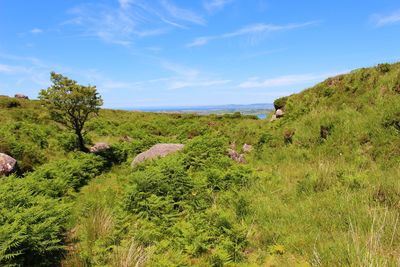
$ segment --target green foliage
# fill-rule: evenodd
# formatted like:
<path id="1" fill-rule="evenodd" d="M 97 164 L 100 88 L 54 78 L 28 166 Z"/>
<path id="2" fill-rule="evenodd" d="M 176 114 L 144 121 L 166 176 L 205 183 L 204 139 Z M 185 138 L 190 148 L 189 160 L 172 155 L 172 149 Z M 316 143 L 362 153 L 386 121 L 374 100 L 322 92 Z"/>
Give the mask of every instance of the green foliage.
<path id="1" fill-rule="evenodd" d="M 26 171 L 22 178 L 6 177 L 0 179 L 0 265 L 87 266 L 320 266 L 397 266 L 399 256 L 400 234 L 398 230 L 400 142 L 399 125 L 400 96 L 396 90 L 399 85 L 400 63 L 356 70 L 348 74 L 331 78 L 301 93 L 285 98 L 285 116 L 272 123 L 245 116 L 227 115 L 200 116 L 192 114 L 161 114 L 108 110 L 100 110 L 99 115 L 86 123 L 86 140 L 109 143 L 113 148 L 101 155 L 88 155 L 75 151 L 79 145 L 74 137 L 53 121 L 38 101 L 19 100 L 21 107 L 5 108 L 10 98 L 0 97 L 0 150 L 16 158 Z M 186 148 L 182 152 L 142 164 L 132 169 L 126 159 L 130 160 L 156 143 L 184 143 Z M 255 150 L 245 155 L 247 164 L 238 164 L 227 156 L 228 144 L 236 143 L 238 152 L 244 143 L 252 144 Z"/>
<path id="2" fill-rule="evenodd" d="M 96 86 L 86 86 L 78 85 L 76 81 L 70 79 L 59 74 L 52 72 L 51 75 L 52 86 L 46 89 L 41 90 L 39 97 L 45 103 L 49 110 L 51 116 L 54 120 L 63 124 L 74 131 L 78 138 L 79 145 L 81 150 L 85 150 L 83 137 L 82 136 L 82 131 L 87 120 L 93 115 L 97 114 L 103 102 L 96 90 Z"/>
<path id="3" fill-rule="evenodd" d="M 105 161 L 101 157 L 88 154 L 80 153 L 75 153 L 77 154 L 72 154 L 69 158 L 61 160 L 51 162 L 40 167 L 28 176 L 36 180 L 45 179 L 56 180 L 61 181 L 66 184 L 67 188 L 71 188 L 76 190 L 83 186 L 91 179 L 100 174 L 105 167 Z"/>
<path id="4" fill-rule="evenodd" d="M 126 161 L 128 153 L 127 148 L 123 143 L 118 143 L 113 145 L 108 149 L 104 150 L 103 150 L 96 153 L 95 154 L 102 157 L 105 161 L 108 166 L 110 166 L 113 164 L 120 164 L 125 161 Z"/>
<path id="5" fill-rule="evenodd" d="M 7 104 L 6 102 L 6 107 L 9 108 L 13 108 L 20 107 L 21 105 L 21 103 L 17 100 L 10 100 Z"/>
<path id="6" fill-rule="evenodd" d="M 176 160 L 169 160 L 138 174 L 135 178 L 135 183 L 128 197 L 128 202 L 127 209 L 138 213 L 142 216 L 152 219 L 159 218 L 165 215 L 174 216 L 174 214 L 182 212 L 184 208 L 184 202 L 192 197 L 192 191 L 194 187 L 193 182 L 187 175 L 182 163 Z"/>
<path id="7" fill-rule="evenodd" d="M 40 195 L 34 194 L 24 180 L 13 177 L 2 178 L 0 186 L 0 226 L 0 264 L 4 266 L 50 266 L 57 263 L 62 257 L 64 239 L 63 234 L 68 213 L 68 206 L 59 202 L 59 200 Z"/>
<path id="8" fill-rule="evenodd" d="M 202 169 L 209 168 L 216 165 L 221 166 L 228 166 L 229 164 L 228 157 L 224 157 L 226 154 L 226 146 L 227 142 L 224 138 L 216 135 L 206 136 L 197 137 L 192 140 L 187 144 L 185 148 L 186 154 L 184 161 L 186 168 L 190 168 L 196 170 Z"/>
<path id="9" fill-rule="evenodd" d="M 380 64 L 377 66 L 377 70 L 381 73 L 384 74 L 389 72 L 391 67 L 390 64 L 384 63 L 386 64 Z"/>
<path id="10" fill-rule="evenodd" d="M 8 109 L 15 108 L 19 108 L 23 105 L 22 104 L 21 102 L 24 100 L 21 101 L 15 98 L 11 98 L 2 96 L 0 96 L 0 107 L 3 108 L 10 108 Z"/>
<path id="11" fill-rule="evenodd" d="M 20 172 L 31 171 L 36 166 L 45 163 L 46 157 L 42 150 L 48 148 L 48 143 L 47 139 L 50 133 L 45 128 L 31 123 L 23 122 L 13 122 L 0 126 L 0 152 L 6 153 L 15 158 L 19 161 Z"/>
<path id="12" fill-rule="evenodd" d="M 274 102 L 274 106 L 276 110 L 279 109 L 284 109 L 284 108 L 286 105 L 288 98 L 289 97 L 283 97 L 276 99 Z"/>

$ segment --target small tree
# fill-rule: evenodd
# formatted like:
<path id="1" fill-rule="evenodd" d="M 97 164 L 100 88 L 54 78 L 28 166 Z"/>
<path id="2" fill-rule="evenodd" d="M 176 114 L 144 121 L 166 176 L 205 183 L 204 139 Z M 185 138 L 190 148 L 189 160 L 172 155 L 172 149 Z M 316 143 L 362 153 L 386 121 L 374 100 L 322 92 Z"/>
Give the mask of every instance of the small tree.
<path id="1" fill-rule="evenodd" d="M 98 94 L 95 86 L 84 86 L 77 84 L 77 82 L 57 73 L 53 72 L 51 74 L 51 80 L 53 84 L 49 88 L 40 90 L 39 98 L 44 101 L 49 110 L 52 119 L 63 124 L 74 131 L 77 136 L 80 150 L 87 152 L 87 148 L 85 146 L 82 132 L 85 124 L 90 117 L 97 114 L 103 102 L 100 95 Z"/>

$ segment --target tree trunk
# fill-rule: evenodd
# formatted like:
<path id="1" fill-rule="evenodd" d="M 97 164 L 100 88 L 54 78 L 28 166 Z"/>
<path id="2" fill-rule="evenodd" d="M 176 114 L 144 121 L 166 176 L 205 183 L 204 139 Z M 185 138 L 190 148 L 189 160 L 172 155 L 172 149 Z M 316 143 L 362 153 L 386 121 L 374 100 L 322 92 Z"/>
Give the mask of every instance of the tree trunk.
<path id="1" fill-rule="evenodd" d="M 76 134 L 78 138 L 78 143 L 80 151 L 85 152 L 89 152 L 89 151 L 86 147 L 84 143 L 84 140 L 81 132 L 82 131 L 76 130 Z"/>

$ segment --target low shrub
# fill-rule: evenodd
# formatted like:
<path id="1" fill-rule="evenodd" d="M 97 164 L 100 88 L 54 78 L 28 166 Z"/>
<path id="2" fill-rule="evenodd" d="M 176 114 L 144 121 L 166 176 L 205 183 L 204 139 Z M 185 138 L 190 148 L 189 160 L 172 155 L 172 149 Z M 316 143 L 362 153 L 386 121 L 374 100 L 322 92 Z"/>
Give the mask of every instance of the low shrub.
<path id="1" fill-rule="evenodd" d="M 284 143 L 287 144 L 292 144 L 293 140 L 293 137 L 295 133 L 295 129 L 286 129 L 284 132 L 283 136 L 284 138 Z"/>
<path id="2" fill-rule="evenodd" d="M 109 149 L 102 150 L 94 154 L 101 157 L 105 160 L 107 166 L 111 166 L 114 164 L 121 164 L 121 163 L 126 161 L 128 154 L 128 152 L 127 145 L 123 143 L 117 143 L 112 145 Z"/>
<path id="3" fill-rule="evenodd" d="M 383 63 L 385 64 L 378 64 L 376 68 L 377 68 L 377 69 L 380 73 L 385 74 L 389 72 L 391 68 L 391 65 L 387 63 Z"/>
<path id="4" fill-rule="evenodd" d="M 64 249 L 64 237 L 65 225 L 69 211 L 69 206 L 61 203 L 58 199 L 53 199 L 43 195 L 33 194 L 28 183 L 24 179 L 20 179 L 13 177 L 2 178 L 0 188 L 0 265 L 5 266 L 56 266 L 63 255 Z"/>
<path id="5" fill-rule="evenodd" d="M 274 102 L 274 106 L 276 110 L 279 109 L 284 109 L 286 105 L 288 98 L 289 97 L 283 97 L 276 99 Z"/>
<path id="6" fill-rule="evenodd" d="M 229 157 L 225 156 L 227 147 L 226 148 L 227 141 L 222 137 L 215 135 L 206 135 L 204 136 L 200 136 L 195 138 L 185 146 L 185 154 L 184 162 L 185 166 L 189 169 L 198 170 L 208 168 L 212 166 L 216 166 L 221 167 L 230 165 Z"/>
<path id="7" fill-rule="evenodd" d="M 40 167 L 32 173 L 27 175 L 30 177 L 38 180 L 43 179 L 47 179 L 63 181 L 70 188 L 77 190 L 84 185 L 91 179 L 100 174 L 104 169 L 106 165 L 105 161 L 99 156 L 77 152 L 79 153 L 72 154 L 66 159 L 61 160 L 53 161 Z"/>

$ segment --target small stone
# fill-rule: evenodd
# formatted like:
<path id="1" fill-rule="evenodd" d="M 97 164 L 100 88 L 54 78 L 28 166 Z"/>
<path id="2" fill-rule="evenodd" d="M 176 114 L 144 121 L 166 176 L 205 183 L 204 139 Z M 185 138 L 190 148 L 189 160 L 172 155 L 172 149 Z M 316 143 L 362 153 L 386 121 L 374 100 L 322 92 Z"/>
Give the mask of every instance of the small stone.
<path id="1" fill-rule="evenodd" d="M 90 152 L 93 153 L 97 153 L 102 152 L 111 148 L 110 147 L 107 143 L 102 142 L 98 142 L 100 143 L 97 143 L 93 146 L 90 148 Z"/>
<path id="2" fill-rule="evenodd" d="M 278 110 L 277 109 L 275 113 L 276 117 L 276 118 L 280 118 L 284 116 L 284 114 L 283 110 L 279 109 Z"/>
<path id="3" fill-rule="evenodd" d="M 242 148 L 242 150 L 244 153 L 248 153 L 251 152 L 253 148 L 252 145 L 249 145 L 245 143 Z"/>
<path id="4" fill-rule="evenodd" d="M 11 157 L 6 154 L 2 153 L 0 153 L 0 176 L 7 175 L 8 175 L 15 171 L 16 170 L 17 162 L 14 158 Z"/>
<path id="5" fill-rule="evenodd" d="M 29 97 L 23 94 L 18 93 L 17 95 L 16 93 L 14 97 L 16 98 L 25 99 L 29 99 Z"/>
<path id="6" fill-rule="evenodd" d="M 231 159 L 239 163 L 246 163 L 246 161 L 243 154 L 239 154 L 239 153 L 232 149 L 228 149 L 228 154 Z"/>

